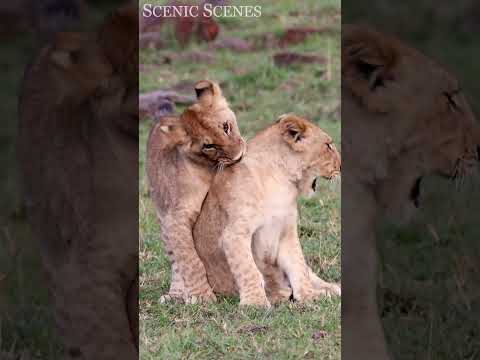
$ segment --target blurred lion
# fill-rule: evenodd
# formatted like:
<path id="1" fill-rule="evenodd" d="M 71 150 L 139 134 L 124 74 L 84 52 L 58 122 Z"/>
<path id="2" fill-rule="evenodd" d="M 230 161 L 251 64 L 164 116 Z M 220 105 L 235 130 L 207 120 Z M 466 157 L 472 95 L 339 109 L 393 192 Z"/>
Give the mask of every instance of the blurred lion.
<path id="1" fill-rule="evenodd" d="M 473 137 L 478 131 L 478 125 L 455 77 L 439 65 L 415 50 L 397 40 L 364 27 L 350 25 L 342 27 L 342 154 L 344 162 L 342 221 L 342 240 L 344 251 L 342 257 L 342 279 L 344 286 L 342 304 L 342 356 L 346 359 L 384 360 L 389 358 L 377 306 L 376 286 L 377 262 L 375 228 L 380 216 L 385 212 L 394 222 L 406 222 L 411 216 L 414 209 L 420 205 L 421 183 L 424 176 L 434 174 L 450 178 L 461 178 L 471 173 L 478 163 L 477 145 L 479 140 Z"/>
<path id="2" fill-rule="evenodd" d="M 131 59 L 114 58 L 103 45 L 110 40 L 110 46 L 124 47 L 127 39 L 123 36 L 120 40 L 104 31 L 112 20 L 132 23 L 132 17 L 119 11 L 103 25 L 102 31 L 94 33 L 58 33 L 48 45 L 42 48 L 26 71 L 21 92 L 19 109 L 18 154 L 28 217 L 34 234 L 40 245 L 42 261 L 47 273 L 58 333 L 64 345 L 65 358 L 86 359 L 135 359 L 138 355 L 138 238 L 137 210 L 131 206 L 137 203 L 138 173 L 138 110 L 133 111 L 138 95 L 132 82 L 130 68 L 122 63 Z M 131 33 L 131 43 L 136 42 L 136 33 Z"/>

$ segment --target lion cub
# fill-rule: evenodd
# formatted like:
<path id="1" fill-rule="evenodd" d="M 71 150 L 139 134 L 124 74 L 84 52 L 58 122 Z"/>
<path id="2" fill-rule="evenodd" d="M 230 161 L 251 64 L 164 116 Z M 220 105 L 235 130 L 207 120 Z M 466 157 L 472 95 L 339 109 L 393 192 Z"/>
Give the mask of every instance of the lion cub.
<path id="1" fill-rule="evenodd" d="M 173 299 L 182 299 L 188 303 L 215 301 L 215 296 L 207 280 L 205 269 L 195 250 L 192 231 L 214 176 L 216 172 L 239 161 L 245 153 L 246 144 L 239 132 L 235 115 L 229 107 L 217 83 L 209 81 L 200 81 L 195 86 L 198 102 L 190 107 L 178 118 L 162 118 L 151 130 L 147 146 L 147 171 L 152 197 L 156 207 L 166 252 L 172 262 L 172 281 L 168 295 L 162 297 L 161 301 Z"/>
<path id="2" fill-rule="evenodd" d="M 300 195 L 311 195 L 315 190 L 318 176 L 331 179 L 340 174 L 340 156 L 333 144 L 331 137 L 311 122 L 294 115 L 282 115 L 277 122 L 258 134 L 248 145 L 248 152 L 241 162 L 219 174 L 215 178 L 194 229 L 195 244 L 199 255 L 206 267 L 209 282 L 215 293 L 230 294 L 240 293 L 240 305 L 251 305 L 270 306 L 270 302 L 288 299 L 292 294 L 294 299 L 303 302 L 316 299 L 323 295 L 340 294 L 339 286 L 325 282 L 316 276 L 306 264 L 298 237 L 297 226 L 298 215 L 297 200 Z"/>

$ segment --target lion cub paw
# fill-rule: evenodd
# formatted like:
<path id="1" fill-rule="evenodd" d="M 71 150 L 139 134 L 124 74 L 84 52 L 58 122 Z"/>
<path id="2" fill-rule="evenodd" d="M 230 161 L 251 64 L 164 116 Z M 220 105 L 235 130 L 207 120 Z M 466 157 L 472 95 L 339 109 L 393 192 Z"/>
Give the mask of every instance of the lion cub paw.
<path id="1" fill-rule="evenodd" d="M 212 303 L 217 301 L 217 299 L 215 295 L 212 290 L 210 290 L 202 293 L 190 294 L 185 294 L 183 298 L 185 304 L 193 305 L 198 304 L 203 304 Z"/>
<path id="2" fill-rule="evenodd" d="M 341 296 L 341 289 L 340 285 L 333 283 L 326 283 L 321 286 L 317 286 L 316 285 L 315 290 L 320 292 L 322 297 L 327 297 L 329 298 L 337 296 Z"/>
<path id="3" fill-rule="evenodd" d="M 268 293 L 267 295 L 269 300 L 271 304 L 278 304 L 284 302 L 288 302 L 293 295 L 291 290 L 290 288 L 288 289 L 284 289 Z"/>
<path id="4" fill-rule="evenodd" d="M 325 289 L 326 295 L 331 297 L 334 296 L 341 296 L 341 287 L 339 284 L 333 283 L 329 283 L 329 284 L 325 286 Z"/>
<path id="5" fill-rule="evenodd" d="M 240 299 L 240 306 L 253 306 L 257 307 L 270 308 L 271 306 L 270 302 L 269 301 L 266 296 L 261 296 L 255 297 L 249 296 L 251 297 L 244 297 Z"/>
<path id="6" fill-rule="evenodd" d="M 319 288 L 308 288 L 304 289 L 299 293 L 294 295 L 294 299 L 302 303 L 310 302 L 314 301 L 319 300 L 326 297 L 330 298 L 333 296 L 339 296 L 341 293 L 340 285 L 339 287 L 337 284 L 324 284 L 326 285 Z"/>
<path id="7" fill-rule="evenodd" d="M 183 303 L 183 295 L 181 294 L 174 293 L 171 293 L 167 294 L 160 296 L 159 302 L 160 304 L 179 303 Z"/>

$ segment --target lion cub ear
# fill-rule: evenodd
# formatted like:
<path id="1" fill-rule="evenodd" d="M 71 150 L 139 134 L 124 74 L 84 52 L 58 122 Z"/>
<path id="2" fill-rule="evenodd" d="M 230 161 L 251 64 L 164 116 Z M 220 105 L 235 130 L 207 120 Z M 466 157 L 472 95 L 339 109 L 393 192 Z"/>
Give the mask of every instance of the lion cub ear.
<path id="1" fill-rule="evenodd" d="M 216 100 L 223 99 L 222 92 L 219 85 L 215 82 L 208 80 L 201 80 L 195 84 L 194 88 L 196 93 L 197 99 L 201 104 L 208 106 L 212 106 Z"/>
<path id="2" fill-rule="evenodd" d="M 388 84 L 388 82 L 394 80 L 393 71 L 399 57 L 394 48 L 393 40 L 378 33 L 366 27 L 353 25 L 348 25 L 342 28 L 342 86 L 347 88 L 356 96 L 363 100 L 365 104 L 374 108 L 371 110 L 377 110 L 381 111 L 382 109 L 375 109 L 382 103 L 379 98 L 375 98 Z"/>
<path id="3" fill-rule="evenodd" d="M 286 114 L 281 116 L 277 121 L 277 125 L 281 126 L 284 140 L 296 151 L 304 151 L 305 145 L 303 141 L 306 137 L 308 126 L 305 120 L 293 114 Z"/>
<path id="4" fill-rule="evenodd" d="M 187 136 L 186 132 L 179 118 L 175 117 L 163 117 L 158 120 L 156 127 L 155 125 L 156 130 L 161 132 L 165 136 L 170 139 L 172 143 L 178 144 L 179 143 L 183 143 Z"/>

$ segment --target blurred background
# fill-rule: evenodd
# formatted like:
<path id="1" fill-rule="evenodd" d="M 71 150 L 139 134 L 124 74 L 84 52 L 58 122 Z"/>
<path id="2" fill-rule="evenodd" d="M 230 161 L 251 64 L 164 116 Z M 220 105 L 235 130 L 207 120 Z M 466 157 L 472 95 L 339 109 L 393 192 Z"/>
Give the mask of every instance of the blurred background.
<path id="1" fill-rule="evenodd" d="M 480 109 L 480 101 L 475 101 L 475 98 L 480 98 L 480 83 L 477 76 L 480 72 L 476 59 L 480 54 L 480 49 L 477 35 L 480 30 L 480 2 L 473 0 L 460 0 L 453 2 L 445 0 L 436 1 L 428 0 L 406 0 L 402 1 L 384 0 L 375 0 L 369 1 L 368 6 L 352 0 L 345 0 L 342 4 L 342 20 L 343 24 L 354 23 L 367 23 L 375 26 L 379 29 L 398 36 L 412 44 L 423 52 L 444 64 L 453 71 L 460 81 L 477 113 Z"/>
<path id="2" fill-rule="evenodd" d="M 0 113 L 2 118 L 0 128 L 0 356 L 0 360 L 21 359 L 54 359 L 58 357 L 58 346 L 54 339 L 51 313 L 36 244 L 27 226 L 16 171 L 15 136 L 17 125 L 17 112 L 18 94 L 25 66 L 29 63 L 36 52 L 58 30 L 88 30 L 100 23 L 104 16 L 124 2 L 120 0 L 24 0 L 13 2 L 1 1 L 0 6 L 0 76 L 1 81 L 0 94 Z"/>
<path id="3" fill-rule="evenodd" d="M 427 179 L 422 185 L 422 208 L 412 225 L 405 227 L 384 226 L 380 231 L 379 250 L 382 258 L 381 271 L 378 284 L 380 308 L 391 349 L 398 359 L 480 359 L 480 241 L 480 182 L 477 174 L 461 184 L 455 182 L 433 178 Z M 343 0 L 342 5 L 342 23 L 366 23 L 379 30 L 396 36 L 447 67 L 458 79 L 477 116 L 480 112 L 480 68 L 477 60 L 480 53 L 480 48 L 477 34 L 480 28 L 480 2 L 474 0 L 440 1 L 418 0 L 372 0 L 367 4 L 352 0 Z"/>

